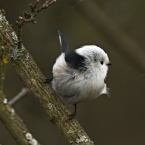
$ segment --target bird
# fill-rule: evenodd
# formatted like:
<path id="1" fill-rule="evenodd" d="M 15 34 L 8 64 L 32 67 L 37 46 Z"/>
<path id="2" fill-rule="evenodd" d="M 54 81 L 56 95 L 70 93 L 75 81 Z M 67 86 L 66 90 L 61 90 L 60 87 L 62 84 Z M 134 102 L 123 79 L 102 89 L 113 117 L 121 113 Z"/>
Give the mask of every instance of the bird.
<path id="1" fill-rule="evenodd" d="M 77 110 L 77 104 L 87 101 L 92 100 L 96 98 L 102 94 L 108 94 L 108 89 L 104 81 L 107 75 L 108 67 L 108 66 L 112 65 L 107 54 L 103 49 L 95 45 L 86 45 L 72 51 L 69 51 L 67 39 L 65 35 L 59 30 L 58 29 L 59 38 L 62 52 L 58 58 L 57 58 L 55 63 L 54 63 L 52 72 L 53 74 L 53 78 L 49 79 L 45 79 L 44 83 L 48 83 L 52 82 L 52 87 L 54 90 L 63 101 L 68 104 L 73 104 L 74 106 L 74 113 L 70 114 L 68 119 L 71 120 L 75 118 Z"/>

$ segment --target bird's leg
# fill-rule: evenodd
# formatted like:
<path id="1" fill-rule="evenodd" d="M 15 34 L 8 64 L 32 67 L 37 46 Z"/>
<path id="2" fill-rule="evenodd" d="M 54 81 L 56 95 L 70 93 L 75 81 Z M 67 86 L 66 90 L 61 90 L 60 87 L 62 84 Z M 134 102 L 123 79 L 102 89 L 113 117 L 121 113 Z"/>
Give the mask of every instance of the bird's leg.
<path id="1" fill-rule="evenodd" d="M 68 115 L 69 116 L 69 120 L 71 120 L 75 118 L 76 114 L 76 109 L 77 107 L 76 106 L 78 105 L 74 104 L 75 110 L 72 114 Z"/>
<path id="2" fill-rule="evenodd" d="M 43 83 L 50 83 L 53 79 L 54 78 L 46 79 L 48 78 L 44 79 Z"/>

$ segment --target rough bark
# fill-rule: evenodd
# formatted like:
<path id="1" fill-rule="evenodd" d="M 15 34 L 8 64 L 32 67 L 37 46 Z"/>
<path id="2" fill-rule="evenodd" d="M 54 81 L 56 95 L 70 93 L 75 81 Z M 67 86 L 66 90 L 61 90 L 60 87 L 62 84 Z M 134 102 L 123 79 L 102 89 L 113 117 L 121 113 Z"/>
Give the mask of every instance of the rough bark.
<path id="1" fill-rule="evenodd" d="M 5 41 L 7 43 L 0 43 L 0 48 L 1 46 L 5 47 L 9 47 L 8 53 L 9 52 L 13 52 L 11 53 L 10 53 L 12 58 L 12 62 L 15 69 L 29 89 L 32 91 L 37 98 L 40 103 L 44 108 L 51 122 L 57 126 L 59 130 L 63 133 L 64 136 L 70 144 L 82 144 L 89 145 L 94 144 L 86 133 L 77 121 L 76 119 L 72 120 L 68 120 L 68 114 L 70 114 L 70 112 L 69 112 L 64 104 L 56 94 L 51 87 L 51 85 L 41 83 L 43 82 L 44 77 L 40 70 L 35 62 L 32 57 L 23 45 L 22 46 L 22 47 L 18 49 L 17 46 L 17 37 L 14 31 L 10 26 L 9 24 L 5 19 L 0 12 L 0 16 L 3 18 L 1 19 L 0 20 L 0 25 L 2 29 L 0 29 L 0 41 L 3 42 Z"/>
<path id="2" fill-rule="evenodd" d="M 25 125 L 21 119 L 15 112 L 15 111 L 7 102 L 7 100 L 4 94 L 0 91 L 0 119 L 8 130 L 13 137 L 17 143 L 19 145 L 30 145 L 30 144 L 34 145 L 34 144 L 31 143 L 35 143 L 35 145 L 36 145 L 40 145 L 37 140 L 32 137 L 31 133 L 30 133 Z"/>

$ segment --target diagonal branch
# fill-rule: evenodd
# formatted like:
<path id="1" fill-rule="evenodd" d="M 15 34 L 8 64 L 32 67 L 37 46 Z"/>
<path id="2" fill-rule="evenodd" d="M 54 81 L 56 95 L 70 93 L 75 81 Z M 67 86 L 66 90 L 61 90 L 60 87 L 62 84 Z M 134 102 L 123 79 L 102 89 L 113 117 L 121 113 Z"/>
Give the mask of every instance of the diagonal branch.
<path id="1" fill-rule="evenodd" d="M 4 40 L 8 42 L 3 44 L 4 45 L 9 45 L 9 48 L 13 51 L 12 56 L 12 62 L 15 69 L 29 89 L 34 93 L 38 100 L 45 110 L 51 122 L 56 125 L 57 128 L 62 132 L 64 136 L 70 144 L 77 144 L 82 145 L 80 144 L 86 145 L 90 145 L 94 144 L 86 133 L 77 121 L 76 119 L 69 121 L 68 120 L 68 115 L 70 112 L 63 103 L 53 90 L 51 86 L 46 84 L 41 83 L 44 78 L 44 77 L 40 70 L 35 62 L 32 57 L 23 45 L 21 49 L 18 49 L 16 44 L 13 38 L 15 34 L 14 30 L 13 30 L 5 19 L 3 21 L 3 18 L 1 12 L 0 15 L 2 18 L 0 21 L 0 25 L 6 29 L 1 30 L 0 28 L 0 41 Z"/>
<path id="2" fill-rule="evenodd" d="M 7 52 L 9 48 L 7 47 L 1 47 L 0 50 L 0 71 L 1 69 L 0 74 L 0 91 L 3 92 L 3 89 L 5 77 L 5 72 L 7 64 L 9 60 L 8 53 Z M 3 10 L 1 11 L 3 16 L 5 16 L 5 11 Z M 0 27 L 1 29 L 3 28 L 1 27 Z M 1 42 L 0 42 L 1 44 L 3 43 Z"/>
<path id="3" fill-rule="evenodd" d="M 30 92 L 28 88 L 22 88 L 22 90 L 13 98 L 9 101 L 9 104 L 12 106 L 18 101 L 25 96 Z"/>
<path id="4" fill-rule="evenodd" d="M 15 111 L 7 102 L 7 100 L 4 94 L 0 91 L 0 119 L 8 130 L 13 137 L 17 143 L 19 145 L 40 145 L 37 140 L 33 138 L 32 134 L 30 133 L 25 125 L 21 119 L 15 112 Z"/>
<path id="5" fill-rule="evenodd" d="M 8 38 L 5 40 L 0 36 L 2 40 L 0 42 L 0 78 L 0 119 L 13 137 L 17 143 L 19 145 L 27 145 L 32 144 L 39 145 L 38 141 L 32 137 L 32 136 L 29 132 L 27 128 L 19 116 L 16 114 L 14 109 L 9 105 L 5 96 L 3 92 L 3 88 L 5 77 L 5 69 L 7 64 L 9 60 L 9 54 L 10 54 L 9 50 L 10 46 L 7 42 L 9 40 L 7 40 Z M 0 16 L 0 21 L 2 21 L 6 24 L 8 24 L 8 23 L 5 18 L 5 14 L 4 10 L 2 10 Z M 2 25 L 0 25 L 0 31 L 6 30 L 4 29 L 6 28 Z M 14 43 L 16 39 L 14 39 L 16 37 L 13 37 L 13 38 Z M 5 33 L 4 34 L 7 38 L 7 34 Z M 14 34 L 13 36 L 15 36 Z"/>

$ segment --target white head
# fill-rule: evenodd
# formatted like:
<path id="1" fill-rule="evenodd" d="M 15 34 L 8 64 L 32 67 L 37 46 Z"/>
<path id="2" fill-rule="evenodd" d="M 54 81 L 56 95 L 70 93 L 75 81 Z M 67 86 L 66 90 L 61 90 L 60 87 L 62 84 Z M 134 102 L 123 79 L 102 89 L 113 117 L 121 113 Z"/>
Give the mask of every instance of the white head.
<path id="1" fill-rule="evenodd" d="M 111 62 L 109 60 L 108 56 L 101 48 L 94 45 L 87 45 L 85 46 L 84 46 L 76 50 L 76 52 L 84 57 L 85 57 L 85 63 L 87 67 L 88 68 L 92 70 L 98 74 L 105 78 L 107 73 L 108 67 L 110 64 L 111 66 Z"/>

